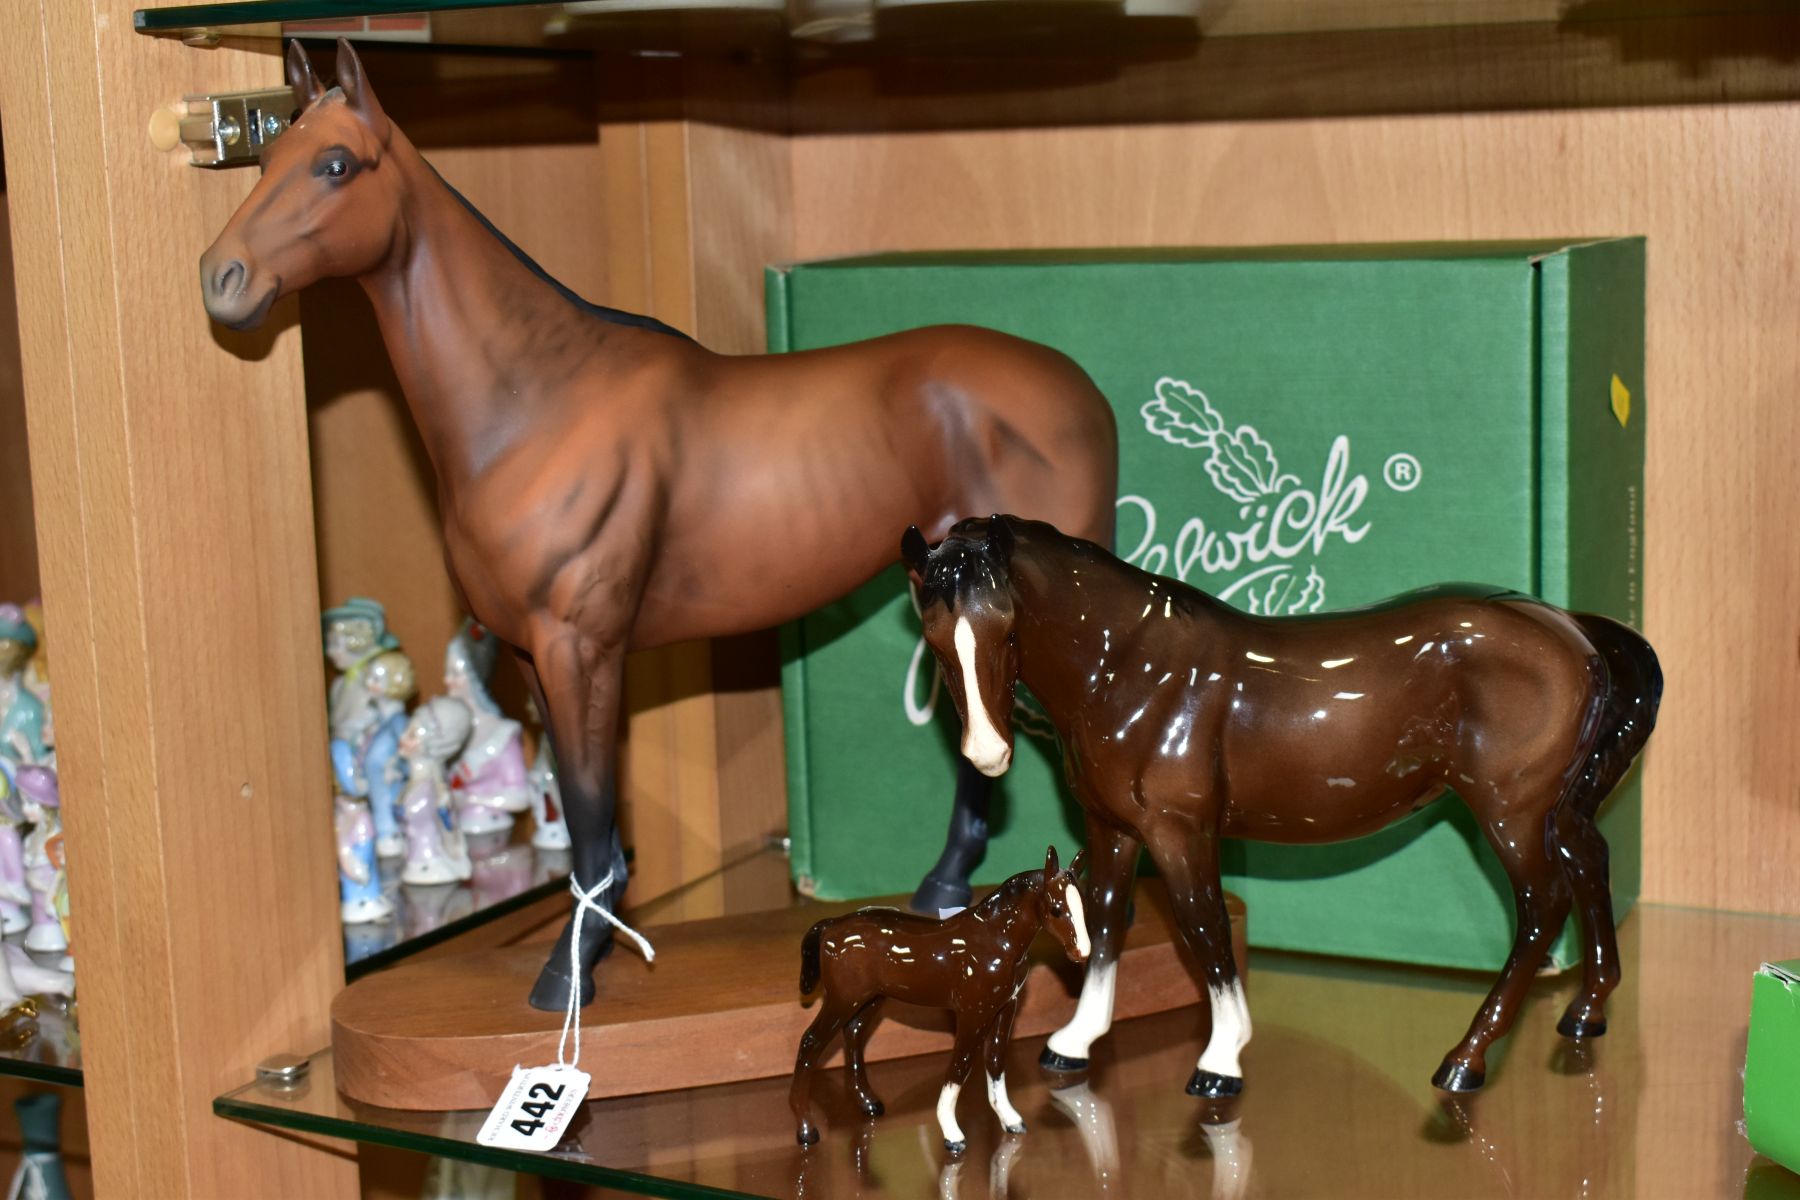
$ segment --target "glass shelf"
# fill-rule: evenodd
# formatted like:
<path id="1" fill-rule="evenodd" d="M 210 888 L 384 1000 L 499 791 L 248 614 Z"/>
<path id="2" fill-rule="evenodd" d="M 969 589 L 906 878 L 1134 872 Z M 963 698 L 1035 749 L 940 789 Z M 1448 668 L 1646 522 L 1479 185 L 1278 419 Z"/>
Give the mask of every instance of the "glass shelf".
<path id="1" fill-rule="evenodd" d="M 346 978 L 353 979 L 566 890 L 570 861 L 569 851 L 540 850 L 526 843 L 508 843 L 504 835 L 468 838 L 474 873 L 469 882 L 424 886 L 405 884 L 398 878 L 403 862 L 397 858 L 380 860 L 384 894 L 395 904 L 395 914 L 381 922 L 344 926 Z"/>
<path id="2" fill-rule="evenodd" d="M 1491 980 L 1481 976 L 1255 951 L 1249 981 L 1256 1034 L 1244 1058 L 1250 1083 L 1237 1104 L 1209 1107 L 1183 1093 L 1205 1023 L 1195 1010 L 1123 1022 L 1096 1047 L 1092 1071 L 1055 1089 L 1034 1064 L 1042 1039 L 1018 1041 L 1008 1053 L 1010 1091 L 1031 1132 L 1003 1137 L 974 1086 L 958 1111 L 971 1148 L 960 1162 L 943 1153 L 933 1116 L 945 1061 L 941 1055 L 874 1064 L 870 1073 L 888 1114 L 872 1122 L 851 1116 L 841 1072 L 822 1074 L 816 1096 L 826 1137 L 809 1152 L 795 1146 L 785 1078 L 589 1103 L 556 1153 L 541 1156 L 489 1150 L 473 1143 L 483 1112 L 408 1113 L 355 1104 L 336 1093 L 329 1052 L 316 1056 L 309 1079 L 293 1090 L 252 1083 L 218 1098 L 214 1111 L 244 1121 L 411 1149 L 647 1195 L 797 1197 L 959 1195 L 1103 1196 L 1468 1197 L 1519 1195 L 1800 1197 L 1800 1180 L 1757 1158 L 1737 1130 L 1751 974 L 1762 961 L 1800 954 L 1800 921 L 1641 905 L 1620 930 L 1625 981 L 1609 1005 L 1611 1033 L 1582 1050 L 1554 1035 L 1555 1020 L 1578 982 L 1572 974 L 1539 978 L 1514 1033 L 1490 1055 L 1487 1090 L 1452 1102 L 1429 1087 L 1430 1072 L 1463 1031 Z M 637 913 L 646 924 L 715 910 L 720 888 L 711 901 Z M 592 1048 L 587 1067 L 604 1070 L 604 1048 Z"/>
<path id="3" fill-rule="evenodd" d="M 382 923 L 344 927 L 346 976 L 349 980 L 440 943 L 471 932 L 550 897 L 567 891 L 568 851 L 540 851 L 528 845 L 499 842 L 485 846 L 472 837 L 471 848 L 476 870 L 470 882 L 421 888 L 399 883 L 400 860 L 383 860 L 384 891 L 396 903 L 396 915 Z M 0 1074 L 77 1087 L 84 1086 L 76 1007 L 55 997 L 33 997 L 38 1013 L 0 1022 Z M 60 956 L 32 955 L 45 966 L 53 966 Z"/>
<path id="4" fill-rule="evenodd" d="M 0 1024 L 0 1076 L 9 1076 L 74 1087 L 83 1087 L 82 1060 L 76 1006 L 55 997 L 33 998 L 37 1009 L 35 1016 L 17 1016 Z"/>
<path id="5" fill-rule="evenodd" d="M 954 11 L 957 21 L 987 17 L 1013 25 L 1020 32 L 1091 28 L 1103 21 L 1122 29 L 1135 19 L 1141 31 L 1161 37 L 1233 36 L 1427 28 L 1471 28 L 1536 23 L 1566 24 L 1722 16 L 1790 11 L 1783 0 L 1479 0 L 1451 5 L 1420 4 L 1417 0 L 1367 0 L 1353 5 L 1336 0 L 1293 0 L 1225 5 L 1212 0 L 1021 0 L 935 0 L 932 6 Z M 224 0 L 220 2 L 168 5 L 137 10 L 133 20 L 140 31 L 189 35 L 210 30 L 241 30 L 244 36 L 275 36 L 277 24 L 287 36 L 306 36 L 309 22 L 319 34 L 349 31 L 396 40 L 440 41 L 442 32 L 478 28 L 458 20 L 460 14 L 485 12 L 487 29 L 536 27 L 551 37 L 578 23 L 662 16 L 679 21 L 700 14 L 761 14 L 794 37 L 832 39 L 858 32 L 874 35 L 881 17 L 924 6 L 916 0 L 574 0 L 561 4 L 536 0 Z"/>
<path id="6" fill-rule="evenodd" d="M 663 114 L 790 133 L 1060 125 L 1761 101 L 1800 97 L 1800 29 L 1791 0 L 1382 0 L 588 0 L 551 4 L 521 0 L 238 0 L 140 9 L 137 30 L 206 45 L 303 36 L 423 44 L 439 51 L 492 47 L 596 61 L 599 103 L 642 118 Z M 432 82 L 436 104 L 452 94 L 460 73 L 446 70 Z"/>
<path id="7" fill-rule="evenodd" d="M 76 1005 L 73 1001 L 55 996 L 33 996 L 28 1000 L 35 1009 L 34 1014 L 18 1013 L 0 1023 L 0 1076 L 10 1076 L 75 1087 L 83 1085 L 81 1052 Z M 64 955 L 24 951 L 39 966 L 58 968 Z M 5 942 L 22 947 L 23 932 L 7 936 Z"/>

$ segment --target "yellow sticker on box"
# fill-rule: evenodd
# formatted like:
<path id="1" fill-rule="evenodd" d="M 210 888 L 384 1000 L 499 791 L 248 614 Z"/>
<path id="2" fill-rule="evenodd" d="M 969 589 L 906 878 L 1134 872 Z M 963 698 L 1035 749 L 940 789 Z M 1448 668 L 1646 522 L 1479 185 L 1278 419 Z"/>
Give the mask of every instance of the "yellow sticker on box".
<path id="1" fill-rule="evenodd" d="M 1618 375 L 1614 374 L 1611 379 L 1611 409 L 1621 427 L 1627 427 L 1631 408 L 1631 393 Z"/>

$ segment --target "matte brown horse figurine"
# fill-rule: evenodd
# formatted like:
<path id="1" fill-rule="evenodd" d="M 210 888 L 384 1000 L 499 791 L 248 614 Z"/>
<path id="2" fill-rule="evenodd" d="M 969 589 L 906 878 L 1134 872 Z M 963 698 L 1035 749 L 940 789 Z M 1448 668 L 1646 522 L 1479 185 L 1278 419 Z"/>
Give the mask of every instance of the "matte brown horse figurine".
<path id="1" fill-rule="evenodd" d="M 383 111 L 352 48 L 339 42 L 336 88 L 325 90 L 297 42 L 289 48 L 289 76 L 305 110 L 264 155 L 264 175 L 200 262 L 207 311 L 233 328 L 257 325 L 275 300 L 324 277 L 356 277 L 366 290 L 436 476 L 449 573 L 470 614 L 516 650 L 529 689 L 548 721 L 574 847 L 574 881 L 585 890 L 625 865 L 614 847 L 614 763 L 624 656 L 630 650 L 771 627 L 848 593 L 894 560 L 894 533 L 912 523 L 942 535 L 957 518 L 1004 507 L 1029 511 L 1101 539 L 1111 537 L 1117 442 L 1110 408 L 1084 372 L 1059 352 L 993 331 L 941 326 L 803 354 L 731 357 L 712 353 L 654 321 L 588 305 L 555 283 L 454 194 Z M 568 927 L 531 996 L 537 1007 L 562 1009 L 570 981 Z M 585 923 L 578 972 L 583 1003 L 592 996 L 591 970 L 611 933 L 598 920 Z"/>
<path id="2" fill-rule="evenodd" d="M 1091 959 L 1075 1018 L 1050 1038 L 1042 1062 L 1053 1068 L 1078 1068 L 1111 1020 L 1114 977 L 1135 861 L 1146 846 L 1167 887 L 1183 932 L 1205 969 L 1214 1025 L 1188 1091 L 1216 1098 L 1242 1089 L 1239 1053 L 1250 1037 L 1250 1019 L 1234 964 L 1220 875 L 1221 837 L 1312 844 L 1369 835 L 1454 789 L 1478 819 L 1514 888 L 1519 923 L 1511 955 L 1463 1041 L 1445 1057 L 1432 1082 L 1447 1091 L 1473 1091 L 1484 1083 L 1487 1047 L 1510 1028 L 1533 975 L 1575 904 L 1584 927 L 1584 982 L 1557 1028 L 1578 1039 L 1605 1032 L 1604 1001 L 1620 980 L 1605 844 L 1594 816 L 1652 732 L 1663 683 L 1655 654 L 1639 634 L 1607 617 L 1568 613 L 1518 593 L 1460 584 L 1428 588 L 1371 607 L 1327 616 L 1275 619 L 1247 616 L 1180 582 L 1145 572 L 1045 524 L 1002 516 L 959 523 L 934 551 L 916 528 L 905 534 L 902 554 L 919 595 L 923 628 L 964 722 L 963 755 L 985 770 L 1004 769 L 1011 751 L 1012 690 L 1022 679 L 1059 731 L 1068 780 L 1087 817 Z"/>
<path id="3" fill-rule="evenodd" d="M 1007 1097 L 1003 1060 L 1027 968 L 1026 955 L 1040 928 L 1052 932 L 1074 963 L 1088 959 L 1089 943 L 1078 878 L 1086 851 L 1077 854 L 1066 871 L 1059 870 L 1057 853 L 1051 845 L 1042 870 L 1014 874 L 978 905 L 942 920 L 886 908 L 867 908 L 816 923 L 802 941 L 801 995 L 823 984 L 819 1011 L 800 1042 L 790 1097 L 801 1145 L 811 1145 L 820 1137 L 811 1115 L 812 1081 L 832 1039 L 841 1031 L 851 1094 L 866 1116 L 880 1116 L 884 1107 L 870 1089 L 863 1053 L 884 999 L 952 1010 L 955 1018 L 955 1043 L 936 1111 L 946 1148 L 956 1155 L 967 1146 L 955 1116 L 956 1101 L 978 1054 L 984 1056 L 989 1103 L 1008 1133 L 1024 1133 L 1025 1125 Z"/>

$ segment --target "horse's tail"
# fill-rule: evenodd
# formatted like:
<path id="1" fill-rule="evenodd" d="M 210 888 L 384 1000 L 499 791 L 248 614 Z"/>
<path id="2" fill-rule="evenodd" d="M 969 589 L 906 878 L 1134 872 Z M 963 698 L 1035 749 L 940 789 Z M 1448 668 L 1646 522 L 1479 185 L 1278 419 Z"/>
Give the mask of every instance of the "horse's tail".
<path id="1" fill-rule="evenodd" d="M 1633 629 L 1607 617 L 1591 614 L 1571 614 L 1597 651 L 1605 683 L 1593 719 L 1584 764 L 1562 801 L 1591 821 L 1604 800 L 1620 782 L 1647 741 L 1655 725 L 1664 683 L 1658 659 L 1647 641 Z"/>
<path id="2" fill-rule="evenodd" d="M 800 991 L 803 996 L 812 992 L 819 982 L 820 974 L 820 946 L 823 932 L 829 920 L 821 920 L 813 925 L 804 937 L 801 950 L 802 966 L 800 980 Z"/>

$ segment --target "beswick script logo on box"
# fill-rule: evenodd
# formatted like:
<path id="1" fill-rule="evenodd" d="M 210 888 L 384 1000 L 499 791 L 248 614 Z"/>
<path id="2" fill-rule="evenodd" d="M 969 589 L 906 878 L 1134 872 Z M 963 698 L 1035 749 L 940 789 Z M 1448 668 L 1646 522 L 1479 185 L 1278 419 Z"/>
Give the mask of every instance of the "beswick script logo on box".
<path id="1" fill-rule="evenodd" d="M 1210 524 L 1204 515 L 1189 515 L 1178 524 L 1165 522 L 1152 499 L 1129 493 L 1118 497 L 1117 543 L 1120 556 L 1141 568 L 1192 583 L 1255 615 L 1295 615 L 1320 611 L 1326 602 L 1326 582 L 1317 561 L 1334 537 L 1351 546 L 1364 540 L 1372 526 L 1357 517 L 1371 489 L 1368 476 L 1352 472 L 1350 436 L 1341 433 L 1333 439 L 1315 487 L 1305 487 L 1299 475 L 1283 470 L 1274 448 L 1251 424 L 1231 428 L 1203 392 L 1183 380 L 1164 375 L 1154 386 L 1154 396 L 1138 409 L 1147 435 L 1203 455 L 1202 467 L 1215 489 L 1234 505 L 1235 519 Z M 919 727 L 932 722 L 939 691 L 938 672 L 922 637 L 914 644 L 902 698 L 908 722 Z M 1399 452 L 1388 457 L 1382 472 L 1384 483 L 1395 492 L 1409 492 L 1419 485 L 1422 468 L 1414 456 Z M 1053 740 L 1055 734 L 1033 703 L 1021 696 L 1015 707 L 1015 726 L 1022 732 Z M 930 681 L 922 679 L 929 663 Z"/>

